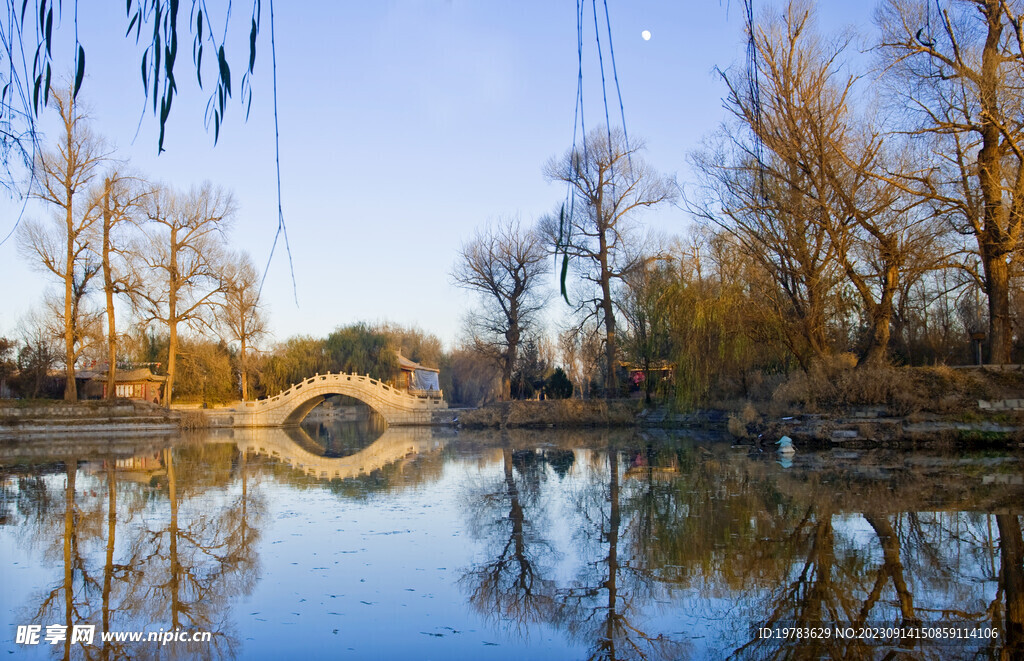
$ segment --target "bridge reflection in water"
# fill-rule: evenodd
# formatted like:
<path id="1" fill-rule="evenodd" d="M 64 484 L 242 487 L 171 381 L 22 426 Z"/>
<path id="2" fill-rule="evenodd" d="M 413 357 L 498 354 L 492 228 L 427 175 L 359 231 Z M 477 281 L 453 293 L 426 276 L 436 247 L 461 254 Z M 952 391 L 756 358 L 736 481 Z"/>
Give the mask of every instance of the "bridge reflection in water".
<path id="1" fill-rule="evenodd" d="M 279 429 L 235 429 L 233 438 L 240 452 L 260 455 L 277 460 L 311 476 L 323 479 L 345 479 L 366 475 L 411 456 L 442 451 L 446 439 L 433 437 L 430 427 L 389 427 L 375 440 L 366 447 L 353 454 L 343 457 L 324 456 L 311 450 L 319 445 L 302 426 Z"/>

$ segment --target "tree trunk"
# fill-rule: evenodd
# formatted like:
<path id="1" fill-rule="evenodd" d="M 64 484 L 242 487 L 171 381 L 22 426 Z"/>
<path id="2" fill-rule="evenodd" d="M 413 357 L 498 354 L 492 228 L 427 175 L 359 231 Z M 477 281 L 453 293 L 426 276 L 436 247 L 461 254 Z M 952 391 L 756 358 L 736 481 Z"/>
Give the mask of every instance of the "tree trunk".
<path id="1" fill-rule="evenodd" d="M 1020 659 L 1024 651 L 1024 567 L 1024 541 L 1022 537 L 1020 521 L 1017 514 L 998 514 L 996 518 L 1000 536 L 1000 550 L 1002 587 L 1006 602 L 1005 621 L 1003 635 L 1003 651 L 1001 659 Z"/>
<path id="2" fill-rule="evenodd" d="M 74 275 L 75 271 L 74 256 L 74 242 L 72 209 L 69 202 L 67 209 L 67 237 L 65 281 L 64 328 L 66 379 L 64 400 L 71 402 L 77 401 L 77 392 L 75 366 L 75 331 L 76 321 L 74 317 Z"/>
<path id="3" fill-rule="evenodd" d="M 511 350 L 509 349 L 506 354 L 502 367 L 501 383 L 499 397 L 499 401 L 511 401 L 511 378 L 513 370 L 513 366 L 514 360 L 511 355 Z"/>
<path id="4" fill-rule="evenodd" d="M 167 377 L 165 382 L 164 399 L 163 403 L 166 408 L 170 407 L 172 399 L 172 395 L 176 366 L 176 355 L 178 343 L 177 326 L 176 322 L 173 321 L 168 324 L 168 358 Z M 173 311 L 174 307 L 172 304 L 171 308 Z"/>
<path id="5" fill-rule="evenodd" d="M 887 316 L 884 318 L 873 319 L 871 333 L 868 346 L 860 365 L 877 365 L 885 363 L 888 356 L 888 347 L 890 339 L 890 325 L 891 317 Z"/>
<path id="6" fill-rule="evenodd" d="M 511 380 L 517 358 L 518 352 L 519 330 L 517 325 L 512 325 L 505 334 L 506 340 L 506 350 L 502 367 L 500 401 L 509 401 L 512 399 L 511 392 Z"/>
<path id="7" fill-rule="evenodd" d="M 1001 115 L 999 105 L 1000 70 L 1006 59 L 1001 51 L 1001 35 L 1003 28 L 1003 12 L 999 0 L 986 0 L 982 12 L 987 22 L 987 31 L 982 56 L 979 87 L 981 145 L 977 157 L 979 187 L 983 201 L 983 229 L 977 236 L 985 273 L 985 286 L 989 301 L 989 334 L 990 350 L 989 363 L 994 364 L 1007 364 L 1010 359 L 1011 335 L 1009 305 L 1008 269 L 1006 262 L 1007 251 L 1005 247 L 1008 238 L 1006 230 L 1002 153 L 1001 145 L 1002 135 L 998 122 Z"/>
<path id="8" fill-rule="evenodd" d="M 987 254 L 983 248 L 983 256 L 988 300 L 989 320 L 989 363 L 998 365 L 1010 363 L 1012 333 L 1009 307 L 1009 272 L 1005 256 L 1000 252 L 994 255 Z"/>
<path id="9" fill-rule="evenodd" d="M 614 312 L 610 298 L 604 301 L 602 305 L 604 309 L 606 333 L 605 355 L 607 372 L 605 382 L 605 398 L 613 398 L 617 396 L 618 392 L 618 385 L 616 367 L 616 338 Z"/>
<path id="10" fill-rule="evenodd" d="M 898 269 L 891 265 L 887 269 L 879 303 L 872 305 L 866 305 L 871 319 L 872 328 L 868 346 L 863 358 L 859 364 L 879 364 L 887 362 L 894 308 L 893 301 L 898 280 Z"/>
<path id="11" fill-rule="evenodd" d="M 241 387 L 242 401 L 248 401 L 247 368 L 246 342 L 243 336 L 240 342 L 240 351 L 239 355 L 240 363 L 240 373 Z"/>
<path id="12" fill-rule="evenodd" d="M 177 294 L 179 290 L 177 263 L 178 246 L 177 241 L 177 229 L 172 227 L 170 233 L 170 242 L 168 288 L 168 314 L 167 318 L 168 330 L 168 364 L 163 403 L 166 408 L 170 408 L 173 394 L 173 387 L 176 364 L 176 355 L 178 342 L 177 331 Z"/>
<path id="13" fill-rule="evenodd" d="M 113 276 L 110 261 L 110 237 L 112 218 L 110 207 L 110 197 L 111 181 L 108 177 L 104 183 L 103 217 L 102 258 L 106 304 L 107 323 L 108 367 L 106 386 L 106 399 L 111 400 L 116 398 L 116 356 L 117 352 L 116 329 L 114 305 L 114 291 Z"/>
<path id="14" fill-rule="evenodd" d="M 605 399 L 617 397 L 618 385 L 615 361 L 616 355 L 616 328 L 613 303 L 610 288 L 610 275 L 607 263 L 607 252 L 605 236 L 603 232 L 600 239 L 601 251 L 600 267 L 601 271 L 601 285 L 602 297 L 601 306 L 604 316 L 606 336 L 605 349 L 606 368 L 605 383 Z"/>

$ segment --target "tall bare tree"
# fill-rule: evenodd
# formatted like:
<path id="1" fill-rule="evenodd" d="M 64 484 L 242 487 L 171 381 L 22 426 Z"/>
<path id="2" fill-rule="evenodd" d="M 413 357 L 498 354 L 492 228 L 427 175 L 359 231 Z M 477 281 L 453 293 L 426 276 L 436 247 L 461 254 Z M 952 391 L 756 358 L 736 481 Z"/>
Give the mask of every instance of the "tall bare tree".
<path id="1" fill-rule="evenodd" d="M 540 291 L 541 279 L 549 270 L 543 238 L 537 231 L 522 228 L 518 219 L 507 218 L 489 225 L 476 233 L 475 237 L 461 248 L 452 272 L 452 278 L 457 285 L 478 293 L 483 306 L 469 317 L 469 327 L 478 350 L 492 357 L 501 369 L 501 400 L 508 400 L 511 396 L 511 381 L 521 341 L 532 331 L 537 321 L 536 316 L 546 301 Z"/>
<path id="2" fill-rule="evenodd" d="M 146 186 L 138 179 L 114 170 L 105 176 L 102 187 L 96 191 L 97 201 L 94 207 L 99 215 L 102 229 L 99 254 L 102 266 L 107 326 L 106 332 L 108 364 L 106 398 L 111 399 L 116 398 L 116 381 L 118 341 L 116 319 L 115 296 L 119 294 L 130 295 L 139 286 L 138 275 L 132 264 L 130 243 L 125 235 L 125 229 L 136 224 L 142 211 L 142 205 L 149 192 Z"/>
<path id="3" fill-rule="evenodd" d="M 1010 276 L 1012 264 L 1019 257 L 1024 223 L 1024 94 L 1020 93 L 1024 82 L 1024 4 L 1017 0 L 955 0 L 938 4 L 925 0 L 886 0 L 878 12 L 883 33 L 881 49 L 893 81 L 918 119 L 910 127 L 915 134 L 934 138 L 935 168 L 927 195 L 945 217 L 952 218 L 957 231 L 975 238 L 982 271 L 974 274 L 987 292 L 989 317 L 989 362 L 997 364 L 1009 363 L 1012 343 L 1012 321 L 1010 313 Z"/>
<path id="4" fill-rule="evenodd" d="M 823 41 L 813 29 L 813 4 L 792 0 L 780 14 L 771 16 L 753 35 L 757 67 L 738 75 L 722 74 L 729 90 L 726 106 L 745 131 L 725 130 L 724 147 L 696 159 L 713 192 L 712 203 L 697 212 L 731 232 L 774 280 L 772 296 L 777 296 L 780 319 L 791 319 L 790 347 L 803 364 L 834 349 L 835 341 L 828 336 L 842 330 L 835 321 L 848 313 L 838 291 L 844 276 L 859 296 L 868 327 L 862 362 L 873 362 L 886 359 L 894 310 L 894 300 L 905 277 L 912 277 L 935 262 L 933 214 L 923 210 L 920 197 L 909 193 L 922 176 L 913 172 L 908 159 L 894 156 L 895 137 L 875 127 L 856 101 L 857 75 L 848 73 L 843 57 L 849 40 Z"/>
<path id="5" fill-rule="evenodd" d="M 268 332 L 267 319 L 259 298 L 260 276 L 250 256 L 245 252 L 236 254 L 225 264 L 224 283 L 225 287 L 223 303 L 219 311 L 220 322 L 229 335 L 228 339 L 239 343 L 238 359 L 241 391 L 241 397 L 244 402 L 249 399 L 248 379 L 250 368 L 249 353 Z"/>
<path id="6" fill-rule="evenodd" d="M 41 152 L 35 165 L 38 183 L 32 195 L 55 208 L 54 220 L 58 230 L 53 233 L 37 223 L 28 223 L 21 233 L 23 250 L 38 259 L 43 269 L 56 275 L 63 283 L 63 332 L 66 374 L 64 397 L 68 402 L 78 399 L 75 377 L 75 364 L 80 354 L 82 333 L 78 326 L 83 300 L 92 279 L 100 270 L 90 246 L 94 240 L 96 215 L 91 212 L 87 191 L 89 184 L 97 175 L 108 154 L 100 139 L 91 132 L 87 118 L 79 109 L 70 90 L 53 93 L 53 101 L 61 122 L 62 133 L 59 141 L 52 149 Z"/>
<path id="7" fill-rule="evenodd" d="M 140 257 L 148 268 L 150 276 L 147 283 L 137 294 L 147 321 L 165 325 L 168 332 L 168 365 L 163 404 L 169 406 L 173 397 L 173 388 L 179 340 L 179 325 L 183 323 L 193 327 L 210 326 L 210 314 L 217 297 L 226 289 L 222 271 L 224 233 L 233 217 L 235 206 L 231 195 L 207 183 L 184 194 L 160 187 L 149 198 L 146 211 L 149 240 L 148 250 Z"/>
<path id="8" fill-rule="evenodd" d="M 677 188 L 671 179 L 660 175 L 646 164 L 639 155 L 644 145 L 639 140 L 628 143 L 622 130 L 598 127 L 587 134 L 582 148 L 571 149 L 562 156 L 551 159 L 543 170 L 547 180 L 566 182 L 570 187 L 574 203 L 564 210 L 561 219 L 547 219 L 545 231 L 567 257 L 572 259 L 581 278 L 593 287 L 593 298 L 579 301 L 577 309 L 586 317 L 597 316 L 604 327 L 605 351 L 605 396 L 614 396 L 617 390 L 616 288 L 630 273 L 648 261 L 640 247 L 638 212 L 674 200 Z"/>

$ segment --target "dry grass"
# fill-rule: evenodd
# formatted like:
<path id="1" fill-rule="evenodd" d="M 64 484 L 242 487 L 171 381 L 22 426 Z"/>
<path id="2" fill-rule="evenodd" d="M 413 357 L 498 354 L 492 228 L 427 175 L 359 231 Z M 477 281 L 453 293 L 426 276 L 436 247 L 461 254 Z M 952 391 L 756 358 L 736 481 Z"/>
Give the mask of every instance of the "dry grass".
<path id="1" fill-rule="evenodd" d="M 747 426 L 734 414 L 729 414 L 727 421 L 727 431 L 736 438 L 742 439 L 747 437 Z"/>
<path id="2" fill-rule="evenodd" d="M 751 402 L 747 400 L 740 412 L 740 421 L 746 425 L 758 423 L 761 421 L 761 417 L 757 410 Z"/>
<path id="3" fill-rule="evenodd" d="M 771 400 L 774 412 L 794 411 L 831 411 L 860 406 L 884 406 L 890 414 L 904 416 L 923 411 L 947 413 L 977 408 L 978 399 L 996 399 L 1019 396 L 1024 390 L 1024 373 L 991 373 L 978 370 L 953 369 L 945 366 L 916 368 L 885 365 L 853 367 L 847 357 L 841 356 L 831 360 L 821 361 L 807 371 L 794 374 L 776 389 Z"/>
<path id="4" fill-rule="evenodd" d="M 179 413 L 179 426 L 182 431 L 193 431 L 208 428 L 209 425 L 205 415 L 202 410 L 181 410 Z"/>
<path id="5" fill-rule="evenodd" d="M 503 408 L 507 412 L 506 423 L 508 427 L 534 427 L 621 426 L 634 424 L 638 410 L 638 403 L 634 401 L 617 401 L 568 399 L 564 400 L 530 401 L 516 401 L 489 406 L 463 413 L 460 417 L 460 423 L 467 427 L 497 427 L 501 425 Z"/>

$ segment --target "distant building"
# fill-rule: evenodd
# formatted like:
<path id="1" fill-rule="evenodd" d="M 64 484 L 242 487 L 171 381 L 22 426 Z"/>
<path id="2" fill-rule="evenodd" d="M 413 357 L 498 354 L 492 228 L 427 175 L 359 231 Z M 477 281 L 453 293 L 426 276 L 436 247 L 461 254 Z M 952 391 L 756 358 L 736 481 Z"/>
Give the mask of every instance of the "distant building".
<path id="1" fill-rule="evenodd" d="M 641 391 L 645 389 L 645 383 L 648 372 L 654 384 L 665 383 L 670 384 L 674 382 L 675 364 L 664 361 L 656 361 L 650 364 L 646 370 L 640 364 L 620 361 L 620 368 L 625 374 L 631 392 Z"/>
<path id="2" fill-rule="evenodd" d="M 442 395 L 439 383 L 439 369 L 426 367 L 403 356 L 399 352 L 398 356 L 400 372 L 398 388 L 407 391 L 411 394 L 428 395 L 435 397 L 441 397 Z"/>
<path id="3" fill-rule="evenodd" d="M 150 401 L 156 403 L 161 402 L 166 376 L 154 375 L 148 367 L 134 369 L 118 370 L 115 375 L 115 396 L 121 398 Z M 90 384 L 98 390 L 100 398 L 107 398 L 107 372 L 97 373 Z"/>

